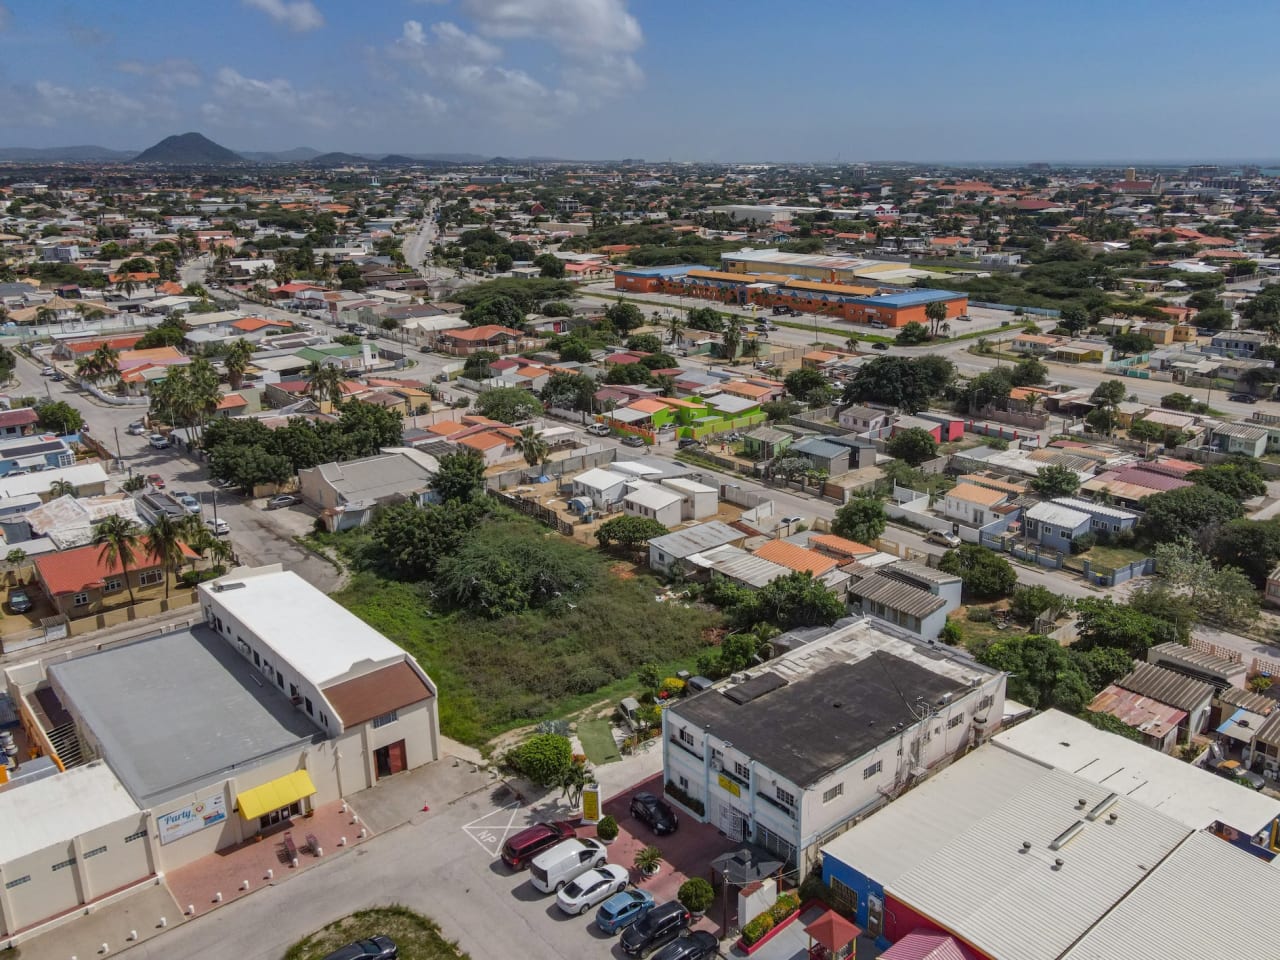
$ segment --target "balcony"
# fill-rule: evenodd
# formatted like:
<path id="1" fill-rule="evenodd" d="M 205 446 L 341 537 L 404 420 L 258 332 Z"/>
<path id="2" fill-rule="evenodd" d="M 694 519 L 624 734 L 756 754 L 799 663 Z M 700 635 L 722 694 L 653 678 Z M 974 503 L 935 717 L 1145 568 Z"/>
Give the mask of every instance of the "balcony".
<path id="1" fill-rule="evenodd" d="M 701 762 L 703 759 L 703 754 L 697 749 L 686 742 L 681 740 L 678 736 L 674 734 L 668 737 L 669 742 L 697 759 Z"/>
<path id="2" fill-rule="evenodd" d="M 757 790 L 756 797 L 780 811 L 793 821 L 797 819 L 797 815 L 795 810 L 775 798 Z"/>

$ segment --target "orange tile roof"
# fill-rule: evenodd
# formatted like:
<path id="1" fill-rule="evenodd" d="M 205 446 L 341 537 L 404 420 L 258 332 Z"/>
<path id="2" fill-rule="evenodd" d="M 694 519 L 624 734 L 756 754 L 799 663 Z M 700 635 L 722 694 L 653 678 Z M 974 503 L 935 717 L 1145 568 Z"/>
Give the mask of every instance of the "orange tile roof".
<path id="1" fill-rule="evenodd" d="M 244 397 L 237 393 L 231 393 L 221 397 L 217 405 L 217 410 L 235 409 L 249 405 L 248 402 Z"/>
<path id="2" fill-rule="evenodd" d="M 65 345 L 72 354 L 85 354 L 92 353 L 101 346 L 106 345 L 111 349 L 118 351 L 125 350 L 133 346 L 142 339 L 142 335 L 131 335 L 107 339 L 96 339 L 77 342 L 70 342 Z"/>
<path id="3" fill-rule="evenodd" d="M 780 540 L 771 540 L 755 550 L 754 555 L 796 571 L 806 571 L 815 576 L 820 576 L 833 569 L 839 564 L 837 560 L 814 551 Z"/>
<path id="4" fill-rule="evenodd" d="M 465 341 L 472 341 L 487 340 L 499 335 L 515 337 L 521 336 L 520 332 L 508 327 L 497 325 L 483 325 L 466 329 L 442 331 L 440 336 L 446 338 Z"/>
<path id="5" fill-rule="evenodd" d="M 967 483 L 961 483 L 946 493 L 946 497 L 953 497 L 957 499 L 986 506 L 993 506 L 1006 498 L 1008 494 L 1004 492 L 982 487 Z"/>
<path id="6" fill-rule="evenodd" d="M 38 556 L 34 562 L 39 576 L 50 595 L 62 595 L 102 586 L 107 577 L 121 574 L 123 568 L 118 560 L 108 564 L 101 555 L 102 547 L 91 544 L 82 547 Z M 129 571 L 152 570 L 161 564 L 147 553 L 149 540 L 141 536 L 136 547 L 130 551 Z M 183 554 L 189 559 L 195 559 L 199 556 L 182 543 Z"/>
<path id="7" fill-rule="evenodd" d="M 462 424 L 453 421 L 447 420 L 432 424 L 424 428 L 429 433 L 444 437 L 460 432 L 467 428 Z"/>
<path id="8" fill-rule="evenodd" d="M 645 398 L 636 401 L 628 405 L 628 409 L 638 410 L 650 414 L 668 409 L 666 403 L 661 400 Z"/>
<path id="9" fill-rule="evenodd" d="M 487 431 L 471 436 L 463 437 L 457 441 L 458 444 L 481 451 L 486 451 L 499 446 L 506 446 L 510 440 L 497 431 Z"/>
<path id="10" fill-rule="evenodd" d="M 230 325 L 239 330 L 246 332 L 253 332 L 268 327 L 288 327 L 292 325 L 282 321 L 268 319 L 260 317 L 245 317 L 232 322 Z"/>
<path id="11" fill-rule="evenodd" d="M 731 381 L 721 385 L 721 391 L 751 399 L 760 399 L 773 392 L 775 388 L 739 381 Z"/>
<path id="12" fill-rule="evenodd" d="M 817 547 L 852 557 L 870 554 L 876 552 L 875 548 L 832 534 L 815 534 L 810 537 L 809 543 Z"/>

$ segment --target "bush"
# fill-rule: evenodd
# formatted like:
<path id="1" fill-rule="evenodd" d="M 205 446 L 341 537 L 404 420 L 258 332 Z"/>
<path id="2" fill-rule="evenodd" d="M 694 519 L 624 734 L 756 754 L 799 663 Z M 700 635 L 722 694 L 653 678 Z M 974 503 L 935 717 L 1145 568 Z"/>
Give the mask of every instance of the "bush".
<path id="1" fill-rule="evenodd" d="M 797 896 L 791 893 L 785 893 L 779 896 L 769 912 L 773 919 L 775 925 L 782 922 L 799 908 L 800 902 Z"/>
<path id="2" fill-rule="evenodd" d="M 1097 543 L 1097 537 L 1092 533 L 1086 533 L 1075 539 L 1071 542 L 1071 554 L 1078 554 L 1084 553 L 1093 548 Z"/>
<path id="3" fill-rule="evenodd" d="M 677 898 L 690 912 L 699 914 L 704 913 L 714 900 L 715 892 L 710 883 L 702 877 L 693 877 L 683 883 L 679 888 Z"/>
<path id="4" fill-rule="evenodd" d="M 959 625 L 954 621 L 948 620 L 944 625 L 940 633 L 940 639 L 945 643 L 952 646 L 960 646 L 963 642 L 963 632 Z"/>
<path id="5" fill-rule="evenodd" d="M 670 797 L 699 816 L 704 814 L 705 808 L 702 801 L 689 795 L 674 782 L 669 780 L 665 785 L 665 793 Z"/>
<path id="6" fill-rule="evenodd" d="M 572 748 L 568 737 L 547 733 L 532 736 L 506 753 L 504 763 L 517 773 L 538 786 L 552 786 L 559 783 L 572 764 Z"/>
<path id="7" fill-rule="evenodd" d="M 610 815 L 606 815 L 597 823 L 596 827 L 597 837 L 603 841 L 612 841 L 618 836 L 619 828 L 615 818 Z"/>
<path id="8" fill-rule="evenodd" d="M 987 607 L 974 606 L 969 608 L 968 615 L 968 620 L 977 623 L 988 623 L 994 621 L 994 616 L 993 611 Z"/>
<path id="9" fill-rule="evenodd" d="M 774 927 L 775 923 L 769 911 L 766 911 L 743 926 L 741 935 L 743 943 L 749 946 L 759 941 Z"/>

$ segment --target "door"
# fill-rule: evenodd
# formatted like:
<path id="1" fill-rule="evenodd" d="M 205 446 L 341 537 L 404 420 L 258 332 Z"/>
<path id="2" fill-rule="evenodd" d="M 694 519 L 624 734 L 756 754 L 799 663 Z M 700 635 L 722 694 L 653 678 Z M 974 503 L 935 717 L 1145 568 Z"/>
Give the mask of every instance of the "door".
<path id="1" fill-rule="evenodd" d="M 402 771 L 407 767 L 405 741 L 401 740 L 375 750 L 375 759 L 376 775 L 380 779 Z"/>

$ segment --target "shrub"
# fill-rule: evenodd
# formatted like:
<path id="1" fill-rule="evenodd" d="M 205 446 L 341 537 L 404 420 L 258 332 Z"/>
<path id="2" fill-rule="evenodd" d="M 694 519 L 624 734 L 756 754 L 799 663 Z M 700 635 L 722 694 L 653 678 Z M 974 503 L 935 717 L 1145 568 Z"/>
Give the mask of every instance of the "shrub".
<path id="1" fill-rule="evenodd" d="M 990 608 L 975 606 L 968 609 L 968 620 L 972 622 L 981 623 L 988 623 L 994 621 L 994 616 L 993 612 Z"/>
<path id="2" fill-rule="evenodd" d="M 619 832 L 619 828 L 615 818 L 610 815 L 606 815 L 597 823 L 596 827 L 597 837 L 604 841 L 610 841 L 617 838 Z"/>
<path id="3" fill-rule="evenodd" d="M 555 734 L 545 733 L 531 736 L 521 744 L 507 752 L 503 763 L 533 783 L 542 786 L 550 786 L 558 784 L 572 764 L 572 748 L 569 738 Z"/>
<path id="4" fill-rule="evenodd" d="M 1093 548 L 1097 543 L 1097 537 L 1092 533 L 1086 533 L 1075 539 L 1071 542 L 1071 554 L 1077 554 L 1084 553 Z"/>
<path id="5" fill-rule="evenodd" d="M 675 782 L 669 780 L 665 785 L 665 791 L 667 795 L 698 815 L 703 816 L 705 809 L 703 802 L 699 799 L 692 797 L 678 786 Z"/>
<path id="6" fill-rule="evenodd" d="M 714 900 L 715 893 L 710 883 L 702 877 L 693 877 L 683 883 L 679 888 L 677 899 L 690 911 L 694 913 L 704 913 Z"/>
<path id="7" fill-rule="evenodd" d="M 821 869 L 815 869 L 808 874 L 800 886 L 798 894 L 802 902 L 806 902 L 818 900 L 831 905 L 831 889 L 822 881 Z"/>
<path id="8" fill-rule="evenodd" d="M 944 625 L 940 633 L 940 639 L 945 643 L 952 646 L 960 646 L 963 642 L 963 631 L 956 622 L 948 620 Z"/>
<path id="9" fill-rule="evenodd" d="M 742 940 L 744 944 L 749 946 L 759 941 L 774 927 L 775 923 L 769 911 L 766 911 L 743 926 L 742 931 Z"/>
<path id="10" fill-rule="evenodd" d="M 799 908 L 800 904 L 798 897 L 790 893 L 781 894 L 769 911 L 775 925 L 782 922 Z"/>

